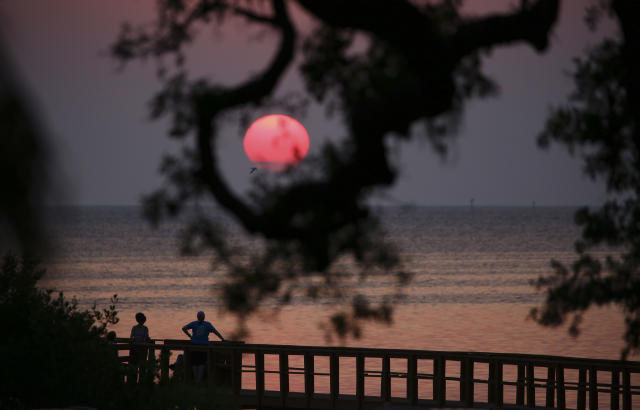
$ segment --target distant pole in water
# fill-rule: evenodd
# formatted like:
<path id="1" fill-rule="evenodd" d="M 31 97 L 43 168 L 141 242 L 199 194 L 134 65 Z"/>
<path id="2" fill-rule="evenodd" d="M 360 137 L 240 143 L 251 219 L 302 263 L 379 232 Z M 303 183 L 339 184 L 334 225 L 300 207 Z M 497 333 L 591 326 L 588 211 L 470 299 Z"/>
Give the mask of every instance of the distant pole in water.
<path id="1" fill-rule="evenodd" d="M 532 201 L 532 208 L 535 208 L 536 206 L 536 201 Z"/>
<path id="2" fill-rule="evenodd" d="M 475 199 L 473 198 L 471 198 L 469 202 L 470 202 L 470 208 L 473 208 Z"/>

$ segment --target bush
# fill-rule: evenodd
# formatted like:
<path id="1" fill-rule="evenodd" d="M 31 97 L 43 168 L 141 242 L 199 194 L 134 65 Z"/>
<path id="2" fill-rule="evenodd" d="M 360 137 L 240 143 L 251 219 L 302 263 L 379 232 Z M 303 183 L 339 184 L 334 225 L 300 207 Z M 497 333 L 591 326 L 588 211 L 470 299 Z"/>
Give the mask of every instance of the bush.
<path id="1" fill-rule="evenodd" d="M 122 385 L 120 364 L 112 348 L 106 342 L 104 337 L 108 325 L 118 321 L 115 309 L 116 295 L 112 300 L 112 305 L 100 313 L 94 308 L 90 310 L 79 310 L 75 300 L 68 301 L 61 292 L 54 298 L 53 291 L 36 289 L 36 282 L 46 273 L 32 261 L 26 260 L 19 261 L 12 253 L 3 257 L 0 273 L 0 320 L 6 333 L 0 338 L 0 351 L 4 360 L 0 374 L 0 407 L 9 406 L 16 408 L 28 407 L 61 406 L 79 404 L 95 406 L 101 408 L 118 408 L 118 398 L 113 395 Z"/>

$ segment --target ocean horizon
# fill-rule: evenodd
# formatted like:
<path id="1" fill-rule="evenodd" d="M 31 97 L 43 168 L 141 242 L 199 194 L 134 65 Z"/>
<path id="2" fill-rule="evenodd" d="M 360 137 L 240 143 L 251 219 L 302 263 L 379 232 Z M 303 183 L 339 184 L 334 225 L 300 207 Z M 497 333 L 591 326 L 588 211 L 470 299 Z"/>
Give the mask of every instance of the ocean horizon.
<path id="1" fill-rule="evenodd" d="M 327 339 L 322 324 L 341 302 L 334 300 L 315 300 L 300 296 L 284 307 L 268 302 L 260 313 L 249 319 L 249 342 L 316 345 L 339 344 L 356 346 L 440 350 L 464 350 L 548 354 L 618 359 L 622 347 L 623 317 L 617 309 L 607 307 L 590 310 L 585 317 L 582 334 L 577 338 L 569 336 L 565 328 L 543 328 L 527 318 L 530 309 L 540 304 L 544 298 L 530 283 L 540 275 L 551 272 L 550 259 L 568 262 L 574 258 L 573 244 L 580 231 L 573 223 L 574 207 L 482 207 L 386 206 L 375 208 L 385 232 L 385 239 L 396 248 L 403 263 L 402 269 L 412 274 L 413 280 L 402 290 L 405 296 L 396 306 L 393 325 L 365 324 L 361 339 Z M 200 310 L 225 334 L 230 334 L 235 327 L 235 319 L 223 311 L 216 293 L 225 274 L 221 268 L 212 264 L 211 255 L 188 257 L 179 255 L 178 238 L 181 220 L 167 221 L 154 230 L 142 217 L 140 206 L 62 206 L 48 209 L 48 239 L 54 246 L 54 253 L 44 264 L 48 272 L 38 286 L 63 291 L 66 296 L 76 298 L 81 307 L 106 306 L 112 294 L 118 294 L 120 323 L 114 327 L 118 335 L 126 337 L 138 310 L 146 314 L 151 335 L 155 338 L 183 338 L 180 328 Z M 375 302 L 396 292 L 395 284 L 390 277 L 371 277 L 365 281 L 345 284 L 367 295 Z M 227 230 L 228 240 L 241 245 L 248 238 L 229 217 L 212 207 L 213 216 Z"/>

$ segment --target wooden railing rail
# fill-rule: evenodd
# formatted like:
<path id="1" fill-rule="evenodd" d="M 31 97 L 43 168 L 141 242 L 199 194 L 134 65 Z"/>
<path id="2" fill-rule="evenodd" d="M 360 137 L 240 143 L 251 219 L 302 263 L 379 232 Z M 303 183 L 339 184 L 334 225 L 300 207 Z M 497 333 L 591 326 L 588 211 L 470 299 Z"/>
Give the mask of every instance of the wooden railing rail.
<path id="1" fill-rule="evenodd" d="M 170 380 L 169 364 L 171 351 L 184 352 L 185 378 L 190 381 L 190 351 L 206 351 L 212 384 L 225 384 L 242 404 L 259 408 L 264 406 L 306 408 L 349 408 L 366 409 L 378 407 L 385 402 L 397 402 L 415 406 L 481 406 L 533 408 L 537 406 L 565 409 L 570 405 L 579 410 L 603 408 L 602 398 L 606 399 L 608 408 L 630 410 L 640 404 L 640 362 L 553 356 L 503 353 L 424 351 L 419 350 L 248 344 L 237 342 L 213 342 L 206 346 L 192 345 L 186 340 L 156 340 L 144 345 L 132 345 L 128 339 L 118 339 L 116 349 L 126 351 L 135 347 L 147 347 L 151 353 L 160 350 L 160 382 Z M 328 393 L 318 393 L 315 387 L 317 377 L 329 377 Z M 279 378 L 275 391 L 267 389 L 267 378 L 275 375 Z M 379 393 L 372 394 L 366 380 L 379 380 Z M 404 394 L 398 398 L 394 380 L 404 380 Z M 304 382 L 292 386 L 290 378 L 300 376 Z M 326 358 L 328 365 L 317 367 L 316 358 Z M 340 390 L 350 386 L 356 394 L 343 394 Z M 341 365 L 344 359 L 354 360 L 353 367 Z M 251 374 L 253 387 L 249 388 L 244 381 Z M 349 381 L 341 385 L 341 374 L 349 376 Z M 294 364 L 292 357 L 297 357 L 302 364 Z M 374 360 L 377 368 L 371 368 L 369 360 Z M 395 362 L 400 362 L 402 368 L 398 370 Z M 567 392 L 575 392 L 575 396 L 568 397 Z M 270 368 L 265 367 L 266 355 Z"/>

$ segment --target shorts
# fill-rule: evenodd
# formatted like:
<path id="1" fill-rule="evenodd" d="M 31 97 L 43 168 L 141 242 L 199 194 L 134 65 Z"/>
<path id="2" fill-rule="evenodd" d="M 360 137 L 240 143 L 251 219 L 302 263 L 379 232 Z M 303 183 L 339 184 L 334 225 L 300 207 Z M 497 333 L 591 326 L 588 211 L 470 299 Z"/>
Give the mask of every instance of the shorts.
<path id="1" fill-rule="evenodd" d="M 207 352 L 205 351 L 192 351 L 191 354 L 191 364 L 194 365 L 205 365 L 207 361 Z"/>

